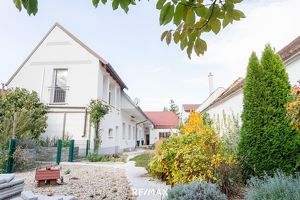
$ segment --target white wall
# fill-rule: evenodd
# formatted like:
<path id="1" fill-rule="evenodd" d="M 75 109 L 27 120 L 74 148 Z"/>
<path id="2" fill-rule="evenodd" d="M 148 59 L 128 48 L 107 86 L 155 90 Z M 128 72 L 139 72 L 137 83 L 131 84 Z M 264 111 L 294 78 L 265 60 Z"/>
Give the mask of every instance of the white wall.
<path id="1" fill-rule="evenodd" d="M 55 27 L 49 36 L 44 41 L 13 79 L 8 86 L 9 88 L 16 87 L 21 87 L 38 92 L 40 98 L 43 103 L 50 104 L 50 87 L 53 86 L 53 75 L 54 69 L 68 69 L 67 85 L 69 86 L 69 90 L 67 92 L 67 106 L 86 106 L 89 102 L 91 98 L 97 98 L 98 73 L 100 73 L 99 68 L 99 60 L 82 47 L 59 28 Z"/>
<path id="2" fill-rule="evenodd" d="M 289 81 L 290 79 L 291 86 L 293 86 L 297 84 L 297 80 L 298 82 L 300 79 L 300 55 L 298 54 L 299 55 L 295 57 L 286 61 L 286 67 L 289 77 Z"/>

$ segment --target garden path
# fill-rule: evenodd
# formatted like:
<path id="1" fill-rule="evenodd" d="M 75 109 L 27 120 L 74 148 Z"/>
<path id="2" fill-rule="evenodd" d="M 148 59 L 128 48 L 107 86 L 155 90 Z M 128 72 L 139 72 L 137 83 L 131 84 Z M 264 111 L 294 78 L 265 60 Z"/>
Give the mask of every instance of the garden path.
<path id="1" fill-rule="evenodd" d="M 128 162 L 124 165 L 125 167 L 125 172 L 131 186 L 133 193 L 137 198 L 139 200 L 160 200 L 167 196 L 166 195 L 167 191 L 170 187 L 171 186 L 167 186 L 164 182 L 154 179 L 147 175 L 147 170 L 143 167 L 136 167 L 135 165 L 135 161 L 130 161 L 130 159 L 141 154 L 146 150 L 138 149 L 135 151 L 125 153 L 128 155 Z"/>

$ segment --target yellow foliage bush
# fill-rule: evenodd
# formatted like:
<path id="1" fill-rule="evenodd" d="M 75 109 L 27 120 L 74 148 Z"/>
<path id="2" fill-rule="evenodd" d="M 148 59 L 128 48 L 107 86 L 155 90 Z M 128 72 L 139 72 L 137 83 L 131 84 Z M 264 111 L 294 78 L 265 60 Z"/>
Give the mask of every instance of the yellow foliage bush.
<path id="1" fill-rule="evenodd" d="M 222 147 L 222 143 L 218 135 L 208 126 L 204 124 L 202 116 L 198 113 L 191 113 L 190 117 L 184 126 L 180 128 L 181 135 L 177 136 L 172 136 L 168 139 L 161 140 L 156 146 L 156 153 L 153 159 L 149 164 L 149 170 L 151 175 L 166 181 L 170 184 L 173 185 L 177 183 L 186 183 L 199 180 L 204 181 L 216 182 L 218 178 L 218 170 L 222 163 L 226 163 L 233 162 L 234 159 L 226 154 Z"/>
<path id="2" fill-rule="evenodd" d="M 292 128 L 295 130 L 299 130 L 300 128 L 300 86 L 298 85 L 293 87 L 291 93 L 292 100 L 288 105 L 288 115 L 292 122 Z"/>

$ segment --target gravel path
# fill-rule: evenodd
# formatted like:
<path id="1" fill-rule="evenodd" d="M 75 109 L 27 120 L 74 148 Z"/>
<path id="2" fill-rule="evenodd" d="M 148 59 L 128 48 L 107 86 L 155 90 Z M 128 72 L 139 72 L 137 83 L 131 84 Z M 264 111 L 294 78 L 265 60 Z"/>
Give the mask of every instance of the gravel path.
<path id="1" fill-rule="evenodd" d="M 125 174 L 124 164 L 112 164 L 104 165 L 92 163 L 93 164 L 79 163 L 64 163 L 60 165 L 62 166 L 61 174 L 63 177 L 65 184 L 56 186 L 36 187 L 36 183 L 34 180 L 35 171 L 26 172 L 22 173 L 17 173 L 16 176 L 25 179 L 25 190 L 30 190 L 34 192 L 34 193 L 38 193 L 51 196 L 52 195 L 72 195 L 78 197 L 79 200 L 97 199 L 116 199 L 120 200 L 124 199 L 128 200 L 133 199 L 131 190 Z M 66 170 L 71 172 L 69 174 L 65 174 Z"/>

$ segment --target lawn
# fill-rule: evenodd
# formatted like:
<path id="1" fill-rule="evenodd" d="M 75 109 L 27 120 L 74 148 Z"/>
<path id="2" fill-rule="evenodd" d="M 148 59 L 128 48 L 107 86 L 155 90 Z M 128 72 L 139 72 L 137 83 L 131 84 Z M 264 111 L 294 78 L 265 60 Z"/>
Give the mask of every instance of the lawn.
<path id="1" fill-rule="evenodd" d="M 137 162 L 134 164 L 138 167 L 143 167 L 147 168 L 148 165 L 150 161 L 154 155 L 153 151 L 146 151 L 146 152 L 131 159 L 129 160 Z"/>

